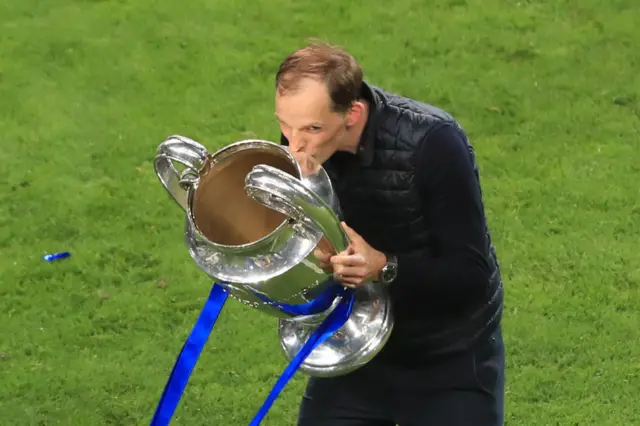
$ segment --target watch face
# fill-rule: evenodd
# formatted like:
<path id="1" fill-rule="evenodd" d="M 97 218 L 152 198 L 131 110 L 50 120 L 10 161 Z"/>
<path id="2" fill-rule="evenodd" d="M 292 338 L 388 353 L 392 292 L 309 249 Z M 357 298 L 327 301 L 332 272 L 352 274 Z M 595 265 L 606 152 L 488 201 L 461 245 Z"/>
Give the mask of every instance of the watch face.
<path id="1" fill-rule="evenodd" d="M 394 257 L 390 257 L 388 262 L 386 266 L 383 268 L 382 273 L 382 278 L 383 282 L 387 284 L 391 282 L 395 279 L 397 270 L 396 265 L 396 261 Z"/>
<path id="2" fill-rule="evenodd" d="M 384 284 L 388 283 L 390 278 L 388 269 L 385 268 L 382 272 L 382 277 L 381 275 L 382 281 Z"/>

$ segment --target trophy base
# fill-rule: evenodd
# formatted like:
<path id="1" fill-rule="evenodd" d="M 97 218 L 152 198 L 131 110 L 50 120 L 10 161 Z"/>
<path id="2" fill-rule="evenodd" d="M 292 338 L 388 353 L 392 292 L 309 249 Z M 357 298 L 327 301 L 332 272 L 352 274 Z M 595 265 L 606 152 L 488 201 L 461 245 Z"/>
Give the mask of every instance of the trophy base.
<path id="1" fill-rule="evenodd" d="M 370 283 L 357 289 L 354 293 L 354 301 L 351 315 L 344 325 L 311 352 L 300 367 L 300 371 L 314 377 L 331 377 L 343 375 L 354 371 L 363 366 L 376 356 L 387 342 L 393 328 L 394 323 L 387 291 L 380 283 Z M 311 335 L 320 325 L 294 319 L 279 319 L 278 332 L 281 344 L 286 356 L 289 360 L 293 359 Z"/>

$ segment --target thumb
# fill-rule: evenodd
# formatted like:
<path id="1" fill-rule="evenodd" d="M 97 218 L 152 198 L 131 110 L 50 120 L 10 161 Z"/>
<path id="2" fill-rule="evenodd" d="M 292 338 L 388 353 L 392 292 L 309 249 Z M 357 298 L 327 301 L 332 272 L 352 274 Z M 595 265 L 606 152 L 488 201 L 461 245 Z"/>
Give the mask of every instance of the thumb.
<path id="1" fill-rule="evenodd" d="M 342 256 L 347 256 L 352 255 L 356 253 L 356 251 L 355 247 L 351 244 L 348 245 L 346 249 L 338 253 L 337 254 L 337 255 Z"/>
<path id="2" fill-rule="evenodd" d="M 355 242 L 360 240 L 360 235 L 358 234 L 344 222 L 340 222 L 345 232 L 351 241 Z"/>

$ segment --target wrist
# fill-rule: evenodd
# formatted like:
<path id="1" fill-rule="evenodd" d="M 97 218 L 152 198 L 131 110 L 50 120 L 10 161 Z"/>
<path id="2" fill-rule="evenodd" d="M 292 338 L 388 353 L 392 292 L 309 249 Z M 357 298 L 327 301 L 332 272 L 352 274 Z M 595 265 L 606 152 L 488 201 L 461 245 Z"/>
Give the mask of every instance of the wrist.
<path id="1" fill-rule="evenodd" d="M 380 281 L 381 279 L 382 273 L 384 269 L 387 264 L 387 257 L 385 253 L 378 251 L 377 250 L 376 257 L 374 280 L 376 281 Z"/>

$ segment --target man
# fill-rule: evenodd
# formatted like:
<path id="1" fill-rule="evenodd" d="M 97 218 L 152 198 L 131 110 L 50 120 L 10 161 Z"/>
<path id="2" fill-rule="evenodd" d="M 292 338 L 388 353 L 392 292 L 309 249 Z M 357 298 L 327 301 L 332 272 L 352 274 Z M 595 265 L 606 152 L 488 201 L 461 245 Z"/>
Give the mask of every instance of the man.
<path id="1" fill-rule="evenodd" d="M 504 348 L 501 334 L 502 286 L 496 255 L 487 228 L 474 152 L 461 126 L 449 114 L 433 106 L 402 97 L 365 82 L 361 68 L 351 55 L 333 46 L 317 42 L 294 52 L 283 61 L 276 75 L 275 107 L 282 134 L 282 143 L 288 145 L 293 153 L 310 155 L 327 169 L 342 208 L 344 227 L 352 242 L 347 252 L 336 254 L 317 252 L 316 256 L 344 285 L 356 287 L 370 280 L 380 280 L 388 286 L 396 319 L 395 327 L 383 351 L 362 369 L 338 378 L 310 379 L 301 404 L 298 421 L 300 426 L 423 426 L 491 426 L 503 424 Z"/>

